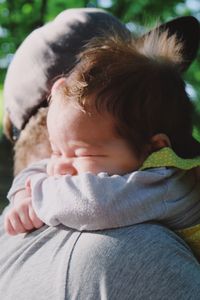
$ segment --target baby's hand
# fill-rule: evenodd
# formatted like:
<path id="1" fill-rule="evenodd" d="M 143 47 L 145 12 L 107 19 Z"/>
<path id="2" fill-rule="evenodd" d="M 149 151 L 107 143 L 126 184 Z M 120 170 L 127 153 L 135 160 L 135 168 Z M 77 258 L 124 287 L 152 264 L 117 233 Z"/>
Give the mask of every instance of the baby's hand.
<path id="1" fill-rule="evenodd" d="M 38 218 L 34 210 L 33 209 L 32 205 L 30 192 L 26 186 L 26 191 L 25 189 L 18 192 L 16 194 L 13 201 L 13 207 L 6 213 L 4 221 L 4 226 L 7 233 L 11 235 L 16 235 L 20 233 L 24 233 L 29 231 L 33 229 L 37 229 L 43 226 L 43 222 Z"/>

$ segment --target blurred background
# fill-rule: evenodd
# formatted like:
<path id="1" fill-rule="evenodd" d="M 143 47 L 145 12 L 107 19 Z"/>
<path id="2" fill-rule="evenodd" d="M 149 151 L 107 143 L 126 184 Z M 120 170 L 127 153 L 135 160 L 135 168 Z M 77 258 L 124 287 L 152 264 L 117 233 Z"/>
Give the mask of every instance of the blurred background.
<path id="1" fill-rule="evenodd" d="M 2 132 L 3 100 L 3 84 L 7 68 L 17 48 L 28 34 L 34 29 L 53 19 L 59 13 L 65 9 L 79 7 L 95 7 L 102 8 L 111 13 L 123 21 L 130 30 L 136 32 L 140 33 L 147 30 L 147 25 L 151 27 L 157 22 L 161 23 L 179 16 L 186 16 L 191 15 L 196 17 L 200 22 L 200 0 L 170 0 L 166 1 L 160 0 L 96 0 L 92 1 L 86 0 L 31 0 L 27 1 L 23 0 L 0 0 L 0 212 L 6 204 L 6 193 L 10 185 L 12 178 L 12 148 L 9 142 L 7 142 Z M 200 135 L 200 50 L 198 57 L 184 76 L 187 86 L 187 90 L 191 97 L 195 106 L 196 112 L 194 119 L 194 135 L 198 140 Z"/>

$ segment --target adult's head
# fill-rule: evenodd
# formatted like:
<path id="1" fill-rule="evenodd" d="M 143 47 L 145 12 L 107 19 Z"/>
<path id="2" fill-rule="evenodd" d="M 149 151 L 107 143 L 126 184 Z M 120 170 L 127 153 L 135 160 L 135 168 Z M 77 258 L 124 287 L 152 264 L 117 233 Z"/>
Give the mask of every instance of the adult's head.
<path id="1" fill-rule="evenodd" d="M 112 27 L 119 32 L 127 39 L 130 33 L 121 22 L 114 17 L 100 9 L 86 8 L 88 9 L 70 9 L 65 11 L 60 14 L 51 22 L 35 30 L 26 38 L 17 51 L 8 69 L 4 87 L 4 91 L 5 109 L 12 124 L 17 131 L 21 131 L 25 126 L 30 117 L 37 111 L 38 107 L 45 106 L 47 102 L 46 101 L 53 83 L 60 74 L 66 74 L 74 65 L 76 61 L 76 55 L 80 52 L 83 45 L 94 36 L 99 36 Z M 7 134 L 10 136 L 10 132 Z"/>
<path id="2" fill-rule="evenodd" d="M 74 65 L 76 61 L 76 56 L 81 50 L 83 45 L 94 36 L 101 35 L 110 28 L 117 30 L 125 39 L 129 39 L 130 33 L 121 22 L 114 17 L 102 10 L 96 9 L 71 9 L 63 12 L 59 15 L 53 21 L 34 31 L 29 35 L 18 49 L 12 62 L 11 63 L 7 73 L 4 89 L 4 95 L 6 114 L 6 124 L 5 129 L 8 137 L 13 138 L 13 127 L 18 132 L 22 130 L 31 116 L 39 109 L 37 108 L 45 105 L 50 90 L 57 76 L 67 73 Z M 168 29 L 170 35 L 176 33 L 178 38 L 182 40 L 183 44 L 183 61 L 180 67 L 183 70 L 187 69 L 189 65 L 196 56 L 199 43 L 199 23 L 194 17 L 184 17 L 176 19 L 165 24 L 161 25 L 161 29 Z"/>

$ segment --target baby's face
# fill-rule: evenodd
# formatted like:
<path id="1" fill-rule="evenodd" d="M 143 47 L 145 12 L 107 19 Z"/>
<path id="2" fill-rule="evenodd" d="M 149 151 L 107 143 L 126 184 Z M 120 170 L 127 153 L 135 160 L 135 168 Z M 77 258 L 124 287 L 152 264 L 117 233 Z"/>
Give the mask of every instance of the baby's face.
<path id="1" fill-rule="evenodd" d="M 51 103 L 47 119 L 47 123 L 50 141 L 52 148 L 52 155 L 47 172 L 51 175 L 61 174 L 59 175 L 69 174 L 73 175 L 85 172 L 90 172 L 96 174 L 100 172 L 106 172 L 111 175 L 114 174 L 124 174 L 130 172 L 139 168 L 142 162 L 134 154 L 127 142 L 116 133 L 114 119 L 107 113 L 102 114 L 96 113 L 88 114 L 83 112 L 79 106 L 69 101 L 64 103 L 64 101 L 57 99 Z"/>

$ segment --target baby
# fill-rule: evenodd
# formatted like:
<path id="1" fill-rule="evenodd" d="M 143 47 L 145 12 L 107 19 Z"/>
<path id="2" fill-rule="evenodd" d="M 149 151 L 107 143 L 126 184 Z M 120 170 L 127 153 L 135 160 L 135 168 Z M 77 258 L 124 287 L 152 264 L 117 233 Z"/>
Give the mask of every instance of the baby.
<path id="1" fill-rule="evenodd" d="M 161 33 L 157 31 L 149 35 L 140 43 L 133 41 L 126 43 L 116 35 L 93 40 L 82 54 L 79 61 L 68 77 L 60 79 L 54 84 L 47 119 L 47 125 L 52 151 L 51 158 L 33 165 L 21 172 L 15 179 L 8 196 L 12 205 L 5 218 L 5 227 L 8 233 L 13 234 L 21 233 L 42 226 L 43 222 L 54 227 L 60 224 L 81 230 L 94 230 L 118 227 L 144 222 L 156 220 L 176 230 L 198 225 L 200 221 L 200 210 L 198 177 L 194 167 L 200 166 L 200 145 L 192 138 L 192 107 L 185 90 L 185 85 L 178 71 L 181 55 L 181 45 L 174 36 L 168 37 L 167 32 Z"/>

